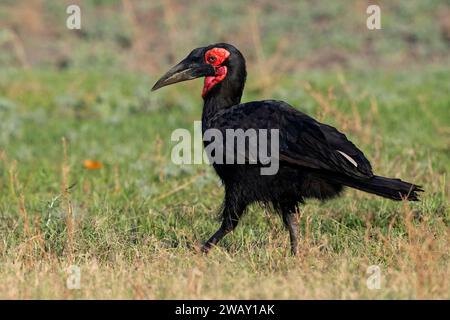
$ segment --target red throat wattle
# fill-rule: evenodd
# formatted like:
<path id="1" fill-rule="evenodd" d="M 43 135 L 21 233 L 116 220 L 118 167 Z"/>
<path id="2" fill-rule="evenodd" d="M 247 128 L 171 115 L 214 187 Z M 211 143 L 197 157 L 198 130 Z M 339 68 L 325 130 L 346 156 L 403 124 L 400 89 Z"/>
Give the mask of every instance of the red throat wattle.
<path id="1" fill-rule="evenodd" d="M 221 48 L 213 48 L 205 53 L 205 62 L 213 66 L 215 70 L 215 75 L 211 76 L 205 77 L 203 90 L 202 91 L 202 97 L 205 97 L 208 92 L 217 84 L 225 78 L 227 74 L 227 67 L 221 64 L 230 56 L 230 52 L 225 49 Z"/>
<path id="2" fill-rule="evenodd" d="M 227 68 L 226 66 L 223 66 L 215 68 L 215 76 L 211 76 L 205 77 L 203 90 L 202 91 L 202 97 L 205 97 L 208 92 L 218 83 L 222 81 L 226 76 L 227 72 Z"/>

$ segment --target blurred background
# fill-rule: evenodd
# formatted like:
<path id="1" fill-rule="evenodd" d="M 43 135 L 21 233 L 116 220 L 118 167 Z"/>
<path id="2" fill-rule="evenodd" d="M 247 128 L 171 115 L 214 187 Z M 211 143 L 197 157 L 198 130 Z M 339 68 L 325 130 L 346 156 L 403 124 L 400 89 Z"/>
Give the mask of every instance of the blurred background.
<path id="1" fill-rule="evenodd" d="M 126 70 L 151 74 L 158 73 L 184 56 L 193 48 L 217 42 L 229 42 L 243 50 L 253 72 L 277 73 L 294 73 L 310 69 L 337 67 L 346 68 L 405 68 L 417 64 L 449 64 L 450 28 L 450 6 L 447 0 L 371 1 L 346 0 L 330 1 L 282 1 L 276 2 L 268 0 L 244 1 L 110 0 L 63 1 L 40 0 L 3 0 L 0 5 L 0 67 L 74 69 L 84 69 L 88 68 Z M 380 4 L 382 12 L 382 30 L 372 32 L 366 28 L 366 9 L 369 4 Z M 68 16 L 66 9 L 69 4 L 77 4 L 81 7 L 82 30 L 68 30 L 65 23 Z"/>

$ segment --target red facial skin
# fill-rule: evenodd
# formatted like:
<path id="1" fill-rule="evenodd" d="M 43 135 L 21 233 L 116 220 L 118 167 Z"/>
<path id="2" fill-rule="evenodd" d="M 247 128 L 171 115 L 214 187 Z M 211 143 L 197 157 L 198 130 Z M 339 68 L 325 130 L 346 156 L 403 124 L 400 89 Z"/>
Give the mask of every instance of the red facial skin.
<path id="1" fill-rule="evenodd" d="M 221 65 L 230 56 L 230 52 L 225 49 L 221 48 L 213 48 L 205 53 L 205 62 L 213 66 L 215 70 L 215 76 L 205 77 L 204 85 L 202 93 L 202 97 L 205 97 L 208 92 L 218 83 L 222 81 L 227 75 L 227 67 Z"/>

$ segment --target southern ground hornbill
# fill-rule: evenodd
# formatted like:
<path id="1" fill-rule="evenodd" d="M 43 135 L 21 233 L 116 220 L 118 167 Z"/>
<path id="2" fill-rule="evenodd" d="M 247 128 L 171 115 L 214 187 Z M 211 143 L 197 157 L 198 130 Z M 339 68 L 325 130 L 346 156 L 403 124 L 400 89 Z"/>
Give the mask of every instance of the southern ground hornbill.
<path id="1" fill-rule="evenodd" d="M 298 204 L 303 202 L 306 198 L 328 199 L 339 195 L 345 186 L 354 188 L 394 200 L 418 200 L 417 192 L 423 191 L 420 186 L 399 180 L 373 175 L 370 163 L 359 149 L 334 127 L 321 123 L 281 101 L 267 100 L 244 103 L 240 103 L 246 79 L 246 69 L 245 60 L 240 51 L 230 44 L 220 43 L 195 49 L 183 60 L 166 73 L 154 86 L 152 90 L 182 81 L 205 77 L 202 94 L 204 101 L 202 120 L 203 134 L 208 129 L 214 128 L 224 132 L 228 129 L 278 129 L 279 148 L 278 152 L 279 168 L 275 175 L 262 175 L 260 171 L 261 164 L 225 164 L 213 163 L 214 168 L 225 186 L 225 195 L 222 210 L 222 223 L 219 229 L 202 247 L 202 251 L 206 253 L 228 233 L 236 227 L 240 218 L 249 204 L 256 202 L 270 204 L 279 212 L 290 235 L 292 253 L 296 254 L 297 246 L 298 223 L 296 215 Z"/>

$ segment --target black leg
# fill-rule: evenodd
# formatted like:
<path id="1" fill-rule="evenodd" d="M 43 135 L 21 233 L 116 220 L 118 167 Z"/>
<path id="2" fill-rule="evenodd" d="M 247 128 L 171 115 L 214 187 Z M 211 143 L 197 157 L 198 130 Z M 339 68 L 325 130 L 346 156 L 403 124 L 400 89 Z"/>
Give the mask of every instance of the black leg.
<path id="1" fill-rule="evenodd" d="M 237 204 L 236 201 L 231 201 L 226 195 L 225 202 L 223 208 L 223 219 L 222 224 L 220 227 L 209 240 L 205 242 L 201 249 L 203 253 L 207 254 L 211 248 L 215 245 L 226 235 L 235 229 L 246 207 L 246 205 L 241 204 Z"/>
<path id="2" fill-rule="evenodd" d="M 227 222 L 225 222 L 225 218 L 221 226 L 214 234 L 210 239 L 205 242 L 201 249 L 203 253 L 207 254 L 211 248 L 219 242 L 223 237 L 234 229 L 238 222 L 236 219 L 236 223 L 232 224 L 230 228 Z"/>
<path id="3" fill-rule="evenodd" d="M 290 243 L 291 251 L 292 255 L 296 255 L 298 251 L 298 220 L 297 213 L 295 204 L 290 206 L 283 206 L 281 207 L 283 220 L 285 226 L 289 232 L 290 239 Z"/>

